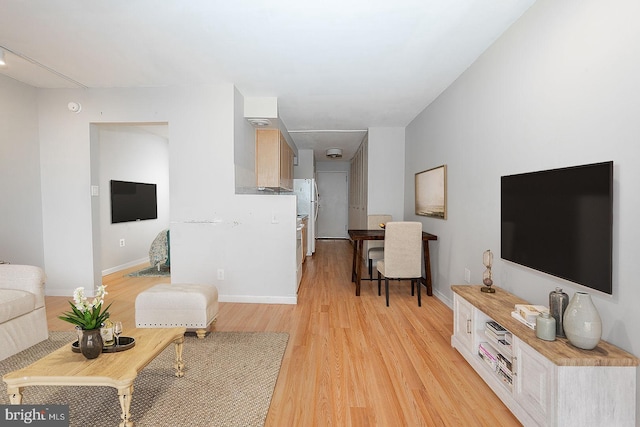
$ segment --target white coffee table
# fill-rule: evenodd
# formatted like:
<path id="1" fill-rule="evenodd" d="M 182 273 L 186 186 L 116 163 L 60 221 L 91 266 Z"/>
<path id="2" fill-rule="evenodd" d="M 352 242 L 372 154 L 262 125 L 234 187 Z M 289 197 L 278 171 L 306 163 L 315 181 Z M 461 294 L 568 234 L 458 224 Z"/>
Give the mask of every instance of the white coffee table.
<path id="1" fill-rule="evenodd" d="M 109 386 L 117 389 L 122 413 L 119 427 L 132 427 L 130 408 L 133 390 L 133 382 L 140 371 L 146 366 L 171 343 L 175 344 L 176 356 L 174 364 L 176 377 L 182 377 L 184 365 L 182 355 L 185 327 L 178 328 L 154 329 L 134 329 L 126 333 L 135 339 L 135 346 L 129 350 L 111 353 L 103 353 L 96 359 L 88 360 L 82 354 L 73 352 L 70 343 L 26 367 L 3 376 L 3 380 L 6 384 L 11 404 L 22 404 L 22 391 L 24 387 L 37 385 L 58 386 Z"/>

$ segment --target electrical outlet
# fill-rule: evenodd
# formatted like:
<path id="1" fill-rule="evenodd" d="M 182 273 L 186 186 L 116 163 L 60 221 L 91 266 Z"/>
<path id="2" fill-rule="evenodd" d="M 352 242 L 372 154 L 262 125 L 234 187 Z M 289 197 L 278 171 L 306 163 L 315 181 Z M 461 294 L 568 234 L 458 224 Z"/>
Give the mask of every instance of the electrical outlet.
<path id="1" fill-rule="evenodd" d="M 119 242 L 120 247 L 125 247 L 125 239 L 123 238 L 121 238 Z"/>
<path id="2" fill-rule="evenodd" d="M 218 280 L 224 280 L 224 269 L 218 269 L 217 272 L 217 276 Z"/>
<path id="3" fill-rule="evenodd" d="M 467 268 L 465 268 L 465 281 L 466 283 L 470 283 L 470 276 L 471 274 L 469 269 Z"/>

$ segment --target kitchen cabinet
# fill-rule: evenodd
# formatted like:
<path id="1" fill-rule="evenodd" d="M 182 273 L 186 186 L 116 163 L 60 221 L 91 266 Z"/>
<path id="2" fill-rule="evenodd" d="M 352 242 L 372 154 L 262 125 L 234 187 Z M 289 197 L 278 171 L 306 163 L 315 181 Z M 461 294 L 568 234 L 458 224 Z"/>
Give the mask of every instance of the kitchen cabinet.
<path id="1" fill-rule="evenodd" d="M 302 220 L 303 227 L 302 232 L 302 263 L 304 263 L 306 259 L 307 248 L 308 228 L 308 217 L 304 217 Z"/>
<path id="2" fill-rule="evenodd" d="M 293 191 L 293 151 L 282 134 L 278 129 L 257 129 L 256 134 L 256 183 L 258 188 L 266 188 L 276 190 L 282 190 Z"/>
<path id="3" fill-rule="evenodd" d="M 634 356 L 602 340 L 594 350 L 584 350 L 574 347 L 564 338 L 558 338 L 554 341 L 545 341 L 536 337 L 535 332 L 510 316 L 516 304 L 529 304 L 497 286 L 495 295 L 479 291 L 481 286 L 453 285 L 454 328 L 451 343 L 524 426 L 578 426 L 582 427 L 610 425 L 632 427 L 636 425 L 636 370 L 640 360 Z"/>
<path id="4" fill-rule="evenodd" d="M 302 245 L 303 239 L 304 227 L 302 218 L 298 217 L 296 221 L 296 267 L 297 287 L 298 290 L 301 282 L 303 270 L 304 252 L 303 243 Z"/>

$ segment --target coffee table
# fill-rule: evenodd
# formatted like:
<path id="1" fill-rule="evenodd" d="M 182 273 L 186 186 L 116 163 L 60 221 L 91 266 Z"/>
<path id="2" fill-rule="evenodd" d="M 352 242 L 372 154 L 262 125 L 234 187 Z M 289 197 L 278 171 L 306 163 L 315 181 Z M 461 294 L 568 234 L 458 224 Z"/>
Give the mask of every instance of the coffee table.
<path id="1" fill-rule="evenodd" d="M 70 343 L 26 367 L 3 376 L 3 380 L 6 384 L 11 404 L 22 404 L 22 391 L 24 387 L 37 385 L 56 386 L 109 386 L 117 389 L 121 410 L 121 420 L 120 427 L 132 427 L 130 408 L 133 390 L 133 382 L 140 371 L 173 342 L 175 344 L 176 358 L 173 366 L 176 370 L 175 375 L 181 378 L 184 374 L 182 356 L 185 328 L 146 328 L 127 331 L 127 335 L 135 338 L 135 346 L 129 350 L 111 353 L 103 353 L 96 359 L 88 360 L 81 354 L 72 351 Z"/>

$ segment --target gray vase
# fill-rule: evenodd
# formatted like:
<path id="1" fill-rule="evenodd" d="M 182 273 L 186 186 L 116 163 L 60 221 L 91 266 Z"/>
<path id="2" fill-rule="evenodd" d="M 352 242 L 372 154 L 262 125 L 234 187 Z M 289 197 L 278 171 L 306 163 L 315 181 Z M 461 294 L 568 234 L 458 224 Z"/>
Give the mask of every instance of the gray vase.
<path id="1" fill-rule="evenodd" d="M 569 298 L 567 294 L 563 292 L 561 288 L 556 287 L 555 291 L 552 291 L 549 295 L 549 308 L 551 316 L 555 319 L 556 323 L 556 336 L 561 337 L 565 337 L 563 322 L 564 318 L 564 314 L 566 310 L 569 300 Z"/>
<path id="2" fill-rule="evenodd" d="M 98 327 L 97 329 L 87 330 L 82 330 L 82 337 L 79 343 L 79 347 L 82 354 L 88 359 L 94 359 L 98 357 L 102 352 L 103 348 L 103 342 L 102 337 L 100 333 L 100 329 Z"/>
<path id="3" fill-rule="evenodd" d="M 576 292 L 571 299 L 565 311 L 563 322 L 564 331 L 570 343 L 576 347 L 583 349 L 590 350 L 596 347 L 600 340 L 602 332 L 602 326 L 601 319 L 595 306 L 589 294 L 582 292 Z"/>

